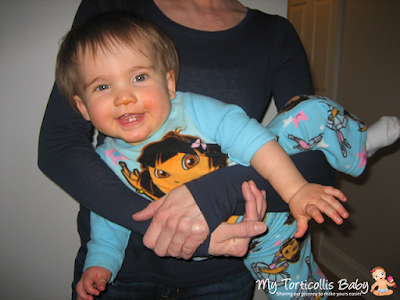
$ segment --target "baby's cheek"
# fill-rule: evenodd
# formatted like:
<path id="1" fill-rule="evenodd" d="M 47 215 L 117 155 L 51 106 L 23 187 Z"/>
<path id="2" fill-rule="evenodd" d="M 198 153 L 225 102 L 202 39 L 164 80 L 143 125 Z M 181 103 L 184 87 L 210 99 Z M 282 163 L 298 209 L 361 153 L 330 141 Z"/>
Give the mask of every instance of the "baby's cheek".
<path id="1" fill-rule="evenodd" d="M 147 104 L 154 107 L 154 106 L 162 104 L 162 105 L 166 105 L 170 100 L 167 92 L 162 90 L 156 89 L 150 89 L 152 90 L 148 90 L 142 95 L 142 99 L 144 99 Z"/>

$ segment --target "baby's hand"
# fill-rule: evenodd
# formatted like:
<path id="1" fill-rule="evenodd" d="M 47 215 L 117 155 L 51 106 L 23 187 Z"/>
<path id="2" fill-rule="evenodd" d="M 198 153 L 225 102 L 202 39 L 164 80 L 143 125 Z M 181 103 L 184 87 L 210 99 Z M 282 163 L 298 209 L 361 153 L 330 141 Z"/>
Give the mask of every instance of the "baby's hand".
<path id="1" fill-rule="evenodd" d="M 93 300 L 92 295 L 99 296 L 101 292 L 105 290 L 107 284 L 111 277 L 111 273 L 108 269 L 101 267 L 90 267 L 83 273 L 81 278 L 76 287 L 76 291 L 78 296 L 77 300 Z"/>
<path id="2" fill-rule="evenodd" d="M 347 201 L 347 199 L 341 191 L 335 188 L 328 186 L 324 186 L 317 184 L 307 183 L 300 190 L 296 192 L 290 200 L 289 205 L 291 211 L 297 222 L 297 230 L 294 237 L 298 238 L 304 235 L 308 227 L 308 221 L 312 218 L 318 223 L 323 223 L 324 219 L 321 212 L 325 214 L 332 219 L 335 223 L 339 225 L 343 223 L 343 218 L 347 218 L 349 214 L 347 211 L 337 199 L 341 200 L 343 202 Z"/>

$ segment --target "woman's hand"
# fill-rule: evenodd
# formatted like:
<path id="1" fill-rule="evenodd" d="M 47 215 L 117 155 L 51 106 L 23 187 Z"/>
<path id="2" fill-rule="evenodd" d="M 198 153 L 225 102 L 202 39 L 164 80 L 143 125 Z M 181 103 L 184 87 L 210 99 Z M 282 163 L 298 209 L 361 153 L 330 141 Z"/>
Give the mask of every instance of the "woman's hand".
<path id="1" fill-rule="evenodd" d="M 209 229 L 205 219 L 187 187 L 183 185 L 171 191 L 165 196 L 149 204 L 147 208 L 133 215 L 133 218 L 137 221 L 141 221 L 153 218 L 152 222 L 143 238 L 144 245 L 155 252 L 158 256 L 170 256 L 179 258 L 188 259 L 192 257 L 196 250 L 206 239 L 209 233 Z M 246 201 L 246 213 L 242 222 L 235 224 L 222 223 L 212 234 L 209 249 L 209 255 L 222 255 L 243 256 L 247 251 L 250 238 L 264 232 L 266 228 L 265 224 L 259 221 L 263 219 L 266 209 L 265 191 L 259 191 L 253 181 L 243 183 L 242 188 L 243 195 Z"/>
<path id="2" fill-rule="evenodd" d="M 241 222 L 234 224 L 229 224 L 225 222 L 221 223 L 212 234 L 209 249 L 209 254 L 214 256 L 221 255 L 242 257 L 247 253 L 250 240 L 251 237 L 264 233 L 267 228 L 265 223 L 259 221 L 263 220 L 267 208 L 266 201 L 266 192 L 258 189 L 253 181 L 242 183 L 242 191 L 246 204 L 245 208 L 246 212 Z"/>
<path id="3" fill-rule="evenodd" d="M 143 210 L 133 215 L 133 218 L 137 221 L 141 221 L 153 218 L 153 219 L 143 238 L 144 245 L 155 252 L 159 256 L 169 256 L 187 259 L 191 258 L 196 250 L 206 239 L 209 234 L 209 227 L 202 213 L 190 192 L 186 186 L 183 185 L 172 190 L 165 196 L 157 200 L 152 202 Z"/>

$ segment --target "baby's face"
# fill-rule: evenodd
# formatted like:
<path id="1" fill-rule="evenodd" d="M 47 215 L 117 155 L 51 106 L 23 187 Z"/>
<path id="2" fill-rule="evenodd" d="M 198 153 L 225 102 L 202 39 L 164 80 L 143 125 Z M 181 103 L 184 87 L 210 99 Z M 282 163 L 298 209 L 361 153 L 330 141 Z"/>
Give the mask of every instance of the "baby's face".
<path id="1" fill-rule="evenodd" d="M 387 278 L 386 277 L 386 273 L 385 271 L 381 269 L 378 269 L 373 272 L 372 271 L 372 276 L 375 280 L 379 280 Z"/>
<path id="2" fill-rule="evenodd" d="M 122 139 L 131 144 L 138 144 L 150 137 L 163 125 L 169 115 L 171 102 L 175 95 L 175 85 L 174 76 L 172 72 L 166 74 L 162 73 L 153 56 L 148 53 L 143 53 L 129 46 L 121 44 L 117 44 L 109 50 L 98 50 L 95 56 L 89 50 L 81 57 L 78 69 L 80 85 L 76 88 L 78 94 L 74 97 L 77 107 L 85 119 L 89 121 L 101 132 L 109 136 Z"/>

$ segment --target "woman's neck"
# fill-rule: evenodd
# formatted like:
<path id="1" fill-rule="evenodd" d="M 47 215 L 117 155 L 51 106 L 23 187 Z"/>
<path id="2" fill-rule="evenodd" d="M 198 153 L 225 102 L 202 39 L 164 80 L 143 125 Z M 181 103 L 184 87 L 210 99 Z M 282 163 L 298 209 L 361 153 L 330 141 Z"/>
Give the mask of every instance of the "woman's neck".
<path id="1" fill-rule="evenodd" d="M 239 24 L 245 17 L 248 9 L 236 0 L 154 0 L 155 3 L 162 12 L 171 20 L 185 27 L 202 31 L 221 31 L 233 28 Z"/>

